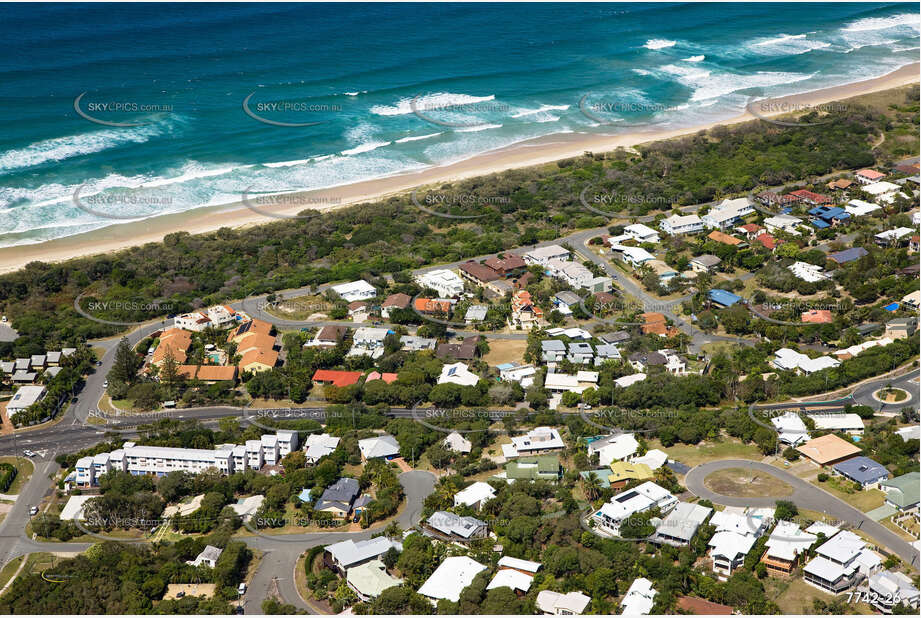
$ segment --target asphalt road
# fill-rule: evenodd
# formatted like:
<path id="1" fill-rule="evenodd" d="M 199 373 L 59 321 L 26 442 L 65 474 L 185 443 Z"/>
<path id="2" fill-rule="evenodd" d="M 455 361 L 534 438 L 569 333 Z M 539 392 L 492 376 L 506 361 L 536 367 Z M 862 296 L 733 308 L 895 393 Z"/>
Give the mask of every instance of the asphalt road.
<path id="1" fill-rule="evenodd" d="M 889 550 L 914 567 L 919 565 L 919 552 L 897 535 L 846 502 L 830 494 L 810 483 L 788 472 L 768 464 L 746 460 L 722 460 L 701 464 L 690 470 L 685 477 L 685 483 L 689 491 L 702 498 L 717 504 L 740 507 L 774 507 L 778 499 L 789 500 L 801 508 L 820 512 L 841 522 L 845 522 L 847 527 L 861 530 L 875 540 L 877 544 Z M 704 484 L 704 479 L 711 473 L 730 468 L 742 468 L 763 471 L 793 486 L 793 494 L 782 498 L 767 497 L 743 498 L 718 494 L 708 489 Z"/>

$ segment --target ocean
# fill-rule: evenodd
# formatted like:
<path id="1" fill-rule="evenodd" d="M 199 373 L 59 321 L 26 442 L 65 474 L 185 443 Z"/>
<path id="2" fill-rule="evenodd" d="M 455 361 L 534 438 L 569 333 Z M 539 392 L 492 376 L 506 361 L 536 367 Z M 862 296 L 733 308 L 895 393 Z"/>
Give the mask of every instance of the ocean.
<path id="1" fill-rule="evenodd" d="M 752 98 L 791 94 L 878 77 L 919 59 L 919 24 L 917 4 L 869 3 L 811 4 L 622 4 L 4 4 L 0 31 L 7 49 L 0 61 L 0 247 L 29 244 L 89 231 L 128 220 L 240 201 L 241 194 L 260 195 L 329 187 L 450 163 L 528 139 L 558 133 L 621 133 L 644 127 L 678 128 L 738 115 Z"/>

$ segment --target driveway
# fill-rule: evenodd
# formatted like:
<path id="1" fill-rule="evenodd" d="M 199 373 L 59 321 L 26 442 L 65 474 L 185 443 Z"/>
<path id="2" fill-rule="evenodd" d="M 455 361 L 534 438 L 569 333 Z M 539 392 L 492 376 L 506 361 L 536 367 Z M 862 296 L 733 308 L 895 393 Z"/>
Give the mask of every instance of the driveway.
<path id="1" fill-rule="evenodd" d="M 911 545 L 864 513 L 838 498 L 788 472 L 767 464 L 746 460 L 722 460 L 702 464 L 692 469 L 685 477 L 685 483 L 688 489 L 700 498 L 709 500 L 713 503 L 738 507 L 775 507 L 778 498 L 742 498 L 718 494 L 708 489 L 704 484 L 704 479 L 713 472 L 729 468 L 747 468 L 768 473 L 794 487 L 792 495 L 781 499 L 792 502 L 801 508 L 820 512 L 846 524 L 852 528 L 861 530 L 874 539 L 879 546 L 886 548 L 917 569 L 920 554 Z"/>

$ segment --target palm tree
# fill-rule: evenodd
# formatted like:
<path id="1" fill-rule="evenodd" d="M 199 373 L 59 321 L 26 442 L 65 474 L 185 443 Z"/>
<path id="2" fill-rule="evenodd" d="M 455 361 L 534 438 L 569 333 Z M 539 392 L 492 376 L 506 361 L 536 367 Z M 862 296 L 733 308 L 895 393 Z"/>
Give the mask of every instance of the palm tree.
<path id="1" fill-rule="evenodd" d="M 582 486 L 587 498 L 590 500 L 594 500 L 600 493 L 602 488 L 602 483 L 595 470 L 582 477 Z"/>

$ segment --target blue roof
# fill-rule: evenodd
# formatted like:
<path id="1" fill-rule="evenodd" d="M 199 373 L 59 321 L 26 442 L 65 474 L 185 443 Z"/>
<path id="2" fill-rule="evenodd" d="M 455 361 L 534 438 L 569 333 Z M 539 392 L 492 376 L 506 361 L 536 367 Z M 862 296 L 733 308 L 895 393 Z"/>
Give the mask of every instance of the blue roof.
<path id="1" fill-rule="evenodd" d="M 809 222 L 814 226 L 820 229 L 824 229 L 830 227 L 830 224 L 826 222 L 819 219 L 814 219 Z"/>
<path id="2" fill-rule="evenodd" d="M 883 465 L 865 456 L 858 456 L 839 463 L 833 466 L 834 470 L 851 479 L 863 484 L 872 482 L 889 477 L 889 472 Z"/>
<path id="3" fill-rule="evenodd" d="M 808 211 L 809 215 L 822 216 L 826 211 L 826 207 L 822 206 L 816 206 Z"/>
<path id="4" fill-rule="evenodd" d="M 809 210 L 808 213 L 826 220 L 835 219 L 843 220 L 850 218 L 850 214 L 840 207 L 818 206 Z"/>
<path id="5" fill-rule="evenodd" d="M 742 300 L 741 297 L 725 290 L 719 289 L 711 289 L 708 295 L 711 300 L 721 305 L 728 307 Z"/>
<path id="6" fill-rule="evenodd" d="M 792 207 L 788 206 L 781 209 L 780 212 L 782 214 L 789 214 L 793 211 Z"/>
<path id="7" fill-rule="evenodd" d="M 862 247 L 854 247 L 838 252 L 829 254 L 828 258 L 840 264 L 850 262 L 858 259 L 868 254 L 868 251 Z"/>
<path id="8" fill-rule="evenodd" d="M 300 501 L 308 503 L 312 502 L 312 498 L 311 498 L 309 489 L 304 488 L 297 496 Z"/>

